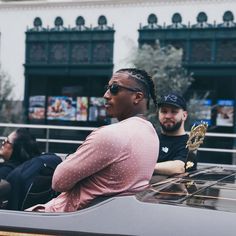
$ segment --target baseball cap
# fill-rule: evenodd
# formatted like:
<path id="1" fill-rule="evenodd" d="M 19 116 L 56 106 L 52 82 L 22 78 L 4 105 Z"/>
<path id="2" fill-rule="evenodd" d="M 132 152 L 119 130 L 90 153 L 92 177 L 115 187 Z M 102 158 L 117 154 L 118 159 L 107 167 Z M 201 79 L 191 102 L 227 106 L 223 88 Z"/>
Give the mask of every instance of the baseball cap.
<path id="1" fill-rule="evenodd" d="M 158 107 L 160 107 L 166 104 L 169 105 L 176 106 L 174 107 L 183 108 L 181 109 L 186 110 L 187 107 L 185 99 L 180 95 L 175 93 L 168 93 L 170 94 L 163 95 L 158 103 Z"/>

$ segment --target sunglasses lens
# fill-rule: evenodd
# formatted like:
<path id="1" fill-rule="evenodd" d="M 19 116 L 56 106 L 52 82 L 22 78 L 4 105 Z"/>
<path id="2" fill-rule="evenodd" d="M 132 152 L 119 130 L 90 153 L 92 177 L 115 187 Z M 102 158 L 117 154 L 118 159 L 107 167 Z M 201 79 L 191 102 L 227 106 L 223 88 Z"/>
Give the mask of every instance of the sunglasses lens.
<path id="1" fill-rule="evenodd" d="M 4 145 L 8 143 L 8 140 L 6 139 L 2 141 L 2 145 Z"/>
<path id="2" fill-rule="evenodd" d="M 2 145 L 9 144 L 13 144 L 7 139 L 6 139 L 2 141 Z"/>
<path id="3" fill-rule="evenodd" d="M 119 91 L 119 86 L 115 84 L 114 84 L 110 86 L 110 91 L 112 95 L 117 95 Z"/>
<path id="4" fill-rule="evenodd" d="M 113 85 L 108 86 L 110 85 L 105 86 L 105 91 L 109 90 L 112 95 L 117 95 L 119 91 L 119 86 L 115 84 L 111 84 Z"/>

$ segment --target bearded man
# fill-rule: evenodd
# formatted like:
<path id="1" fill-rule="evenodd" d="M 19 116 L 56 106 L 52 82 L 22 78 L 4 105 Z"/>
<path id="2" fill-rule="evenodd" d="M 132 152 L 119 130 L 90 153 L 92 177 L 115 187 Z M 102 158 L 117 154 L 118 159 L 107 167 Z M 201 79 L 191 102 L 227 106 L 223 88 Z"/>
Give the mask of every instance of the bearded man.
<path id="1" fill-rule="evenodd" d="M 159 122 L 161 126 L 161 133 L 159 136 L 160 144 L 159 155 L 157 163 L 154 172 L 155 174 L 168 175 L 180 174 L 185 172 L 185 164 L 186 158 L 188 154 L 188 148 L 187 150 L 186 145 L 188 138 L 184 126 L 186 120 L 188 115 L 186 108 L 186 101 L 181 95 L 173 93 L 163 95 L 158 105 L 158 116 Z"/>

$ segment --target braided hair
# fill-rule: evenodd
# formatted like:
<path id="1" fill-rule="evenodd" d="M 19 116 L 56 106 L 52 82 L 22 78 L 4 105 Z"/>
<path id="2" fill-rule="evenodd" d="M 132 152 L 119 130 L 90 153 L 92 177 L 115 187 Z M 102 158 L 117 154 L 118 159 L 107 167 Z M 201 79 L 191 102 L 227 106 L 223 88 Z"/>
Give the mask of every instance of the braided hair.
<path id="1" fill-rule="evenodd" d="M 118 73 L 126 73 L 140 85 L 145 96 L 148 100 L 147 106 L 149 109 L 149 105 L 150 95 L 152 99 L 155 107 L 156 108 L 157 106 L 157 100 L 155 90 L 155 86 L 153 81 L 150 75 L 144 70 L 133 68 L 125 68 L 117 71 L 115 72 Z"/>

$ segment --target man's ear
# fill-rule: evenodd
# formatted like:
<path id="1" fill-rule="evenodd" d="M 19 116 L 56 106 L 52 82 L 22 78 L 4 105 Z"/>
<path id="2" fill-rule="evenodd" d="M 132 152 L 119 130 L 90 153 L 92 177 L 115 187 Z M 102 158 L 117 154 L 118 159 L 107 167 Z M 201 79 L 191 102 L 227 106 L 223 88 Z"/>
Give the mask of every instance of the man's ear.
<path id="1" fill-rule="evenodd" d="M 187 119 L 188 115 L 187 111 L 183 111 L 183 120 L 185 121 Z"/>
<path id="2" fill-rule="evenodd" d="M 134 104 L 138 104 L 139 102 L 143 100 L 144 96 L 145 95 L 141 92 L 136 92 L 135 95 Z"/>

